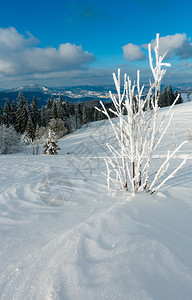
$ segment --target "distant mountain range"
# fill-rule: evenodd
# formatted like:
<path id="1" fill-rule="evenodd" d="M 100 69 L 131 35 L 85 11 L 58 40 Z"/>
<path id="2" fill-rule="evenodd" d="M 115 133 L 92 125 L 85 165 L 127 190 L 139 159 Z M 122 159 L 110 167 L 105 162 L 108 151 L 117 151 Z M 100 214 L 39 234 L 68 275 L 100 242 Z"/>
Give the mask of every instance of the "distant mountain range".
<path id="1" fill-rule="evenodd" d="M 22 92 L 25 98 L 31 102 L 32 102 L 34 95 L 37 100 L 40 107 L 46 104 L 48 99 L 52 96 L 57 100 L 61 94 L 64 101 L 67 100 L 70 102 L 77 103 L 83 102 L 84 103 L 92 101 L 103 101 L 108 102 L 110 101 L 109 90 L 114 90 L 114 87 L 106 86 L 90 86 L 84 85 L 86 86 L 66 87 L 47 87 L 40 85 L 31 85 L 22 87 L 7 90 L 0 91 L 0 103 L 2 107 L 5 103 L 7 98 L 9 99 L 10 103 L 14 100 L 16 101 L 18 96 L 18 92 Z"/>
<path id="2" fill-rule="evenodd" d="M 0 91 L 0 104 L 3 108 L 7 98 L 9 99 L 10 103 L 14 100 L 16 101 L 19 92 L 22 92 L 25 98 L 31 102 L 32 102 L 34 95 L 38 102 L 39 108 L 46 104 L 48 99 L 52 96 L 56 99 L 58 99 L 60 94 L 65 102 L 66 98 L 69 102 L 78 103 L 85 103 L 90 105 L 90 106 L 94 105 L 99 101 L 110 102 L 109 90 L 116 94 L 116 91 L 114 85 L 94 86 L 90 86 L 86 85 L 82 86 L 66 87 L 48 87 L 40 85 L 30 85 L 26 86 L 22 86 L 17 88 L 6 90 Z M 182 93 L 192 92 L 192 83 L 182 83 L 175 86 L 172 86 L 173 90 L 177 90 Z M 146 88 L 147 91 L 147 85 Z"/>

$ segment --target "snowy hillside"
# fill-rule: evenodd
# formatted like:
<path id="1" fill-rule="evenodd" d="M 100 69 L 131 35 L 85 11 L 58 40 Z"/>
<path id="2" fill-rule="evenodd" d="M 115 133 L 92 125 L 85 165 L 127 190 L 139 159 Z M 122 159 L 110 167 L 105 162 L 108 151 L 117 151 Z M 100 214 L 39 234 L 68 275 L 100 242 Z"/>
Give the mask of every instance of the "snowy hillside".
<path id="1" fill-rule="evenodd" d="M 48 300 L 119 299 L 124 300 L 131 299 L 188 300 L 192 299 L 192 101 L 174 107 L 175 116 L 172 125 L 156 155 L 155 166 L 164 158 L 166 149 L 174 149 L 181 141 L 190 140 L 171 161 L 171 169 L 180 162 L 182 158 L 188 155 L 187 163 L 174 177 L 166 183 L 157 195 L 141 194 L 134 196 L 124 192 L 114 192 L 111 196 L 107 195 L 107 183 L 101 172 L 105 172 L 104 158 L 107 154 L 106 141 L 115 144 L 112 132 L 107 120 L 92 123 L 76 132 L 67 136 L 58 143 L 62 149 L 58 156 L 48 156 L 44 155 L 34 156 L 20 154 L 0 156 L 0 239 L 1 243 L 0 252 L 0 300 L 7 300 Z M 164 108 L 160 112 L 161 116 L 168 108 Z"/>

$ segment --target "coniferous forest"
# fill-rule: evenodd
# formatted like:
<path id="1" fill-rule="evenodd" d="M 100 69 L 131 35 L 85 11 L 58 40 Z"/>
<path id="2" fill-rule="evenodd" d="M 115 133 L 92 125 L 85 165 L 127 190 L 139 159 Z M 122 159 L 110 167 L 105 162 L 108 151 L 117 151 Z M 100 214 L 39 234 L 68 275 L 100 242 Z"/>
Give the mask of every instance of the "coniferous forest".
<path id="1" fill-rule="evenodd" d="M 39 143 L 43 143 L 48 136 L 49 130 L 52 130 L 57 137 L 60 138 L 80 128 L 87 123 L 100 120 L 106 118 L 101 112 L 92 107 L 82 103 L 74 104 L 63 100 L 62 95 L 56 100 L 52 97 L 47 101 L 47 105 L 39 108 L 35 95 L 31 104 L 19 91 L 17 99 L 11 103 L 7 99 L 3 109 L 0 105 L 0 116 L 1 146 L 0 153 L 4 154 L 16 151 L 21 140 L 26 145 L 33 144 L 39 141 Z M 178 94 L 178 92 L 173 92 L 171 85 L 167 87 L 165 86 L 159 97 L 159 106 L 162 107 L 171 105 Z M 106 106 L 110 116 L 113 117 L 113 113 L 111 113 L 110 108 L 113 110 L 113 104 L 109 102 Z M 177 103 L 182 103 L 182 99 L 180 95 Z M 33 149 L 33 154 L 37 154 L 38 151 Z"/>

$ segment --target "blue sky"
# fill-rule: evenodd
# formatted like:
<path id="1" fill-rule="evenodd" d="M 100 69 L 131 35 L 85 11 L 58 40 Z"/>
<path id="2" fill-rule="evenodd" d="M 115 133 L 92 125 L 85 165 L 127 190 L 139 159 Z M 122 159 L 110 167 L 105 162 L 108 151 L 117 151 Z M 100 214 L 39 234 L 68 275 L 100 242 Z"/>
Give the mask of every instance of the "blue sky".
<path id="1" fill-rule="evenodd" d="M 153 0 L 144 0 L 95 1 L 67 1 L 51 0 L 44 1 L 38 0 L 28 1 L 19 0 L 15 1 L 2 1 L 0 9 L 0 88 L 12 88 L 20 85 L 35 84 L 42 84 L 50 86 L 61 85 L 77 85 L 86 84 L 95 85 L 112 83 L 111 73 L 121 66 L 122 72 L 126 72 L 134 77 L 137 69 L 141 69 L 141 77 L 144 81 L 151 75 L 148 65 L 146 45 L 154 39 L 157 31 L 161 37 L 162 50 L 170 49 L 167 60 L 171 62 L 172 66 L 167 72 L 164 80 L 168 83 L 175 84 L 181 82 L 192 82 L 192 24 L 191 20 L 192 4 L 187 1 L 171 1 L 163 0 L 158 2 Z"/>

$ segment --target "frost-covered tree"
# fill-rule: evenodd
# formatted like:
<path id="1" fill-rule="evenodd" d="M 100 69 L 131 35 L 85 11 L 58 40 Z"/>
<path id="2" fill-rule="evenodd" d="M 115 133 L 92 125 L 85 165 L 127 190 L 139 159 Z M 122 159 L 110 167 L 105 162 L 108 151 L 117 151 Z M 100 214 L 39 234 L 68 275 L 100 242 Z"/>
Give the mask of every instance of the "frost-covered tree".
<path id="1" fill-rule="evenodd" d="M 38 155 L 39 154 L 40 142 L 38 139 L 35 139 L 31 144 L 31 153 L 34 155 Z"/>
<path id="2" fill-rule="evenodd" d="M 32 141 L 27 132 L 26 131 L 22 134 L 21 139 L 21 140 L 23 151 L 27 154 L 31 154 L 31 145 Z"/>
<path id="3" fill-rule="evenodd" d="M 54 134 L 50 128 L 48 135 L 48 138 L 44 144 L 43 146 L 44 150 L 43 152 L 44 154 L 55 155 L 59 153 L 57 152 L 61 149 L 60 148 L 57 144 Z"/>
<path id="4" fill-rule="evenodd" d="M 0 154 L 6 154 L 10 153 L 17 152 L 20 150 L 20 137 L 12 126 L 7 127 L 6 125 L 1 125 L 0 128 Z"/>
<path id="5" fill-rule="evenodd" d="M 51 119 L 48 125 L 49 129 L 51 129 L 52 133 L 53 131 L 57 137 L 60 138 L 64 136 L 68 133 L 68 130 L 65 124 L 65 122 L 60 119 Z"/>
<path id="6" fill-rule="evenodd" d="M 154 68 L 151 50 L 151 44 L 148 45 L 150 67 L 154 78 L 154 82 L 150 82 L 149 90 L 147 95 L 143 96 L 144 85 L 140 87 L 140 71 L 137 72 L 137 82 L 132 84 L 131 80 L 125 73 L 124 78 L 124 88 L 121 94 L 120 75 L 120 68 L 118 71 L 118 77 L 114 73 L 113 76 L 117 92 L 117 97 L 110 92 L 110 96 L 115 107 L 115 110 L 109 109 L 117 118 L 118 122 L 113 122 L 103 103 L 101 102 L 102 112 L 109 120 L 115 135 L 118 146 L 118 148 L 108 144 L 106 145 L 112 155 L 106 159 L 107 175 L 108 189 L 110 192 L 111 184 L 115 184 L 115 189 L 125 190 L 134 193 L 145 191 L 151 194 L 156 193 L 168 179 L 174 176 L 177 171 L 185 164 L 186 160 L 185 158 L 176 169 L 170 173 L 166 174 L 169 167 L 170 160 L 186 141 L 180 144 L 172 153 L 168 151 L 165 159 L 161 166 L 156 171 L 151 167 L 155 152 L 170 125 L 173 116 L 172 109 L 178 99 L 176 98 L 160 121 L 158 116 L 160 108 L 158 102 L 159 102 L 160 88 L 161 81 L 166 71 L 163 66 L 170 67 L 169 63 L 162 63 L 166 54 L 159 56 L 159 36 L 157 33 L 156 40 L 156 45 L 154 49 L 155 52 L 156 64 Z M 126 108 L 126 114 L 122 113 Z"/>
<path id="7" fill-rule="evenodd" d="M 26 131 L 25 131 L 21 138 L 21 142 L 23 143 L 23 150 L 24 150 L 26 154 L 30 154 L 37 155 L 39 154 L 39 150 L 40 140 L 37 138 L 36 137 L 33 141 L 30 137 Z"/>

